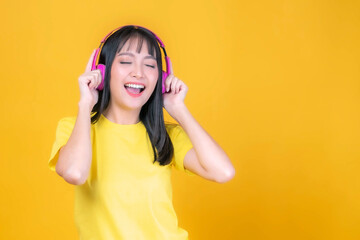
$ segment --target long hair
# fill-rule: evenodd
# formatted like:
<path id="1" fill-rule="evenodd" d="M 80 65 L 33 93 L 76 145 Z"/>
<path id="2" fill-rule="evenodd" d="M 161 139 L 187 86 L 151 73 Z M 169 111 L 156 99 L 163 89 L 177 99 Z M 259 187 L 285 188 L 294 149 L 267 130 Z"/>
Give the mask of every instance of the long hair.
<path id="1" fill-rule="evenodd" d="M 128 25 L 119 29 L 108 38 L 104 44 L 99 59 L 99 64 L 104 64 L 106 67 L 105 71 L 104 86 L 103 90 L 99 92 L 98 102 L 94 106 L 91 113 L 92 114 L 91 121 L 92 124 L 96 123 L 109 104 L 110 100 L 110 78 L 112 65 L 116 54 L 119 53 L 124 45 L 129 39 L 138 38 L 137 52 L 141 51 L 143 41 L 147 42 L 148 53 L 156 58 L 159 73 L 155 89 L 148 100 L 141 109 L 140 114 L 140 120 L 144 125 L 151 143 L 154 155 L 154 161 L 152 162 L 158 161 L 160 165 L 166 165 L 170 163 L 174 153 L 173 145 L 169 136 L 166 130 L 163 114 L 162 79 L 162 62 L 160 48 L 154 35 L 146 29 L 141 27 L 136 27 L 132 25 Z"/>

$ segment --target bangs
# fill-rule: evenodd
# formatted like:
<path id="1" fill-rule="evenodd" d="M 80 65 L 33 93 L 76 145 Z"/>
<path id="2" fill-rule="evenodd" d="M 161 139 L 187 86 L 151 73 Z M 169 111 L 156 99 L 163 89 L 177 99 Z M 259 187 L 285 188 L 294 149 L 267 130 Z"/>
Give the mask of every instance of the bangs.
<path id="1" fill-rule="evenodd" d="M 143 45 L 144 40 L 145 41 L 147 45 L 148 50 L 148 54 L 156 58 L 156 48 L 154 44 L 157 44 L 157 42 L 154 43 L 154 40 L 147 36 L 139 33 L 137 32 L 130 32 L 130 33 L 123 37 L 118 46 L 116 53 L 117 54 L 121 51 L 126 42 L 130 41 L 129 42 L 129 45 L 127 49 L 126 50 L 128 51 L 134 43 L 137 39 L 138 40 L 137 43 L 136 52 L 139 53 L 140 53 Z"/>

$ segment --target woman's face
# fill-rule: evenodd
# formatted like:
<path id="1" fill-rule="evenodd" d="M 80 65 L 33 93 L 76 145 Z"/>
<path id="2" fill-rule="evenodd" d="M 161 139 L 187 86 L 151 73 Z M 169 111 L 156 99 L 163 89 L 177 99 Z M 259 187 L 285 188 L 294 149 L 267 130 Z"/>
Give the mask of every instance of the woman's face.
<path id="1" fill-rule="evenodd" d="M 148 49 L 145 40 L 143 41 L 140 53 L 137 52 L 138 40 L 137 38 L 135 39 L 129 39 L 122 48 L 120 52 L 116 55 L 112 64 L 111 72 L 110 85 L 111 100 L 113 104 L 125 110 L 140 110 L 143 105 L 147 102 L 154 90 L 158 79 L 158 68 L 156 59 L 152 56 L 148 54 Z"/>

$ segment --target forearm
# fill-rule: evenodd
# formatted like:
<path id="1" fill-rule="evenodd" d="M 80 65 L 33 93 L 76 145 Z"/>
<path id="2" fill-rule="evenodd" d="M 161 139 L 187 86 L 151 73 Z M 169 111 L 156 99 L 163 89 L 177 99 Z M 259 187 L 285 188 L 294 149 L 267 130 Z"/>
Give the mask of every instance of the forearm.
<path id="1" fill-rule="evenodd" d="M 72 132 L 66 144 L 60 149 L 58 162 L 56 167 L 59 174 L 68 182 L 75 185 L 82 184 L 85 182 L 88 176 L 91 164 L 92 156 L 92 151 L 90 135 L 90 129 L 91 125 L 90 118 L 90 114 L 91 110 L 85 105 L 78 103 L 78 112 L 75 124 Z"/>
<path id="2" fill-rule="evenodd" d="M 201 126 L 195 119 L 189 111 L 185 105 L 183 105 L 177 109 L 176 119 L 188 136 L 192 143 L 195 151 L 200 163 L 206 171 L 218 176 L 223 176 L 226 178 L 231 177 L 235 174 L 235 170 L 230 160 L 224 151 L 217 143 Z"/>

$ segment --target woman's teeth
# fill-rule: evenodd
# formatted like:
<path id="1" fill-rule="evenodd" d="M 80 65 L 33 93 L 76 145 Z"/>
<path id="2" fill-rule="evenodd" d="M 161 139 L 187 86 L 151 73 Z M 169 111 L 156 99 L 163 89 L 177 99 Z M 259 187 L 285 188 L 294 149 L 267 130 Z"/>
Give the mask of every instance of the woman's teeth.
<path id="1" fill-rule="evenodd" d="M 138 94 L 142 92 L 145 88 L 145 86 L 138 84 L 126 84 L 124 85 L 128 92 L 132 93 L 133 94 Z"/>
<path id="2" fill-rule="evenodd" d="M 146 88 L 142 85 L 134 84 L 125 84 L 126 87 L 130 87 L 135 88 L 143 89 Z"/>

